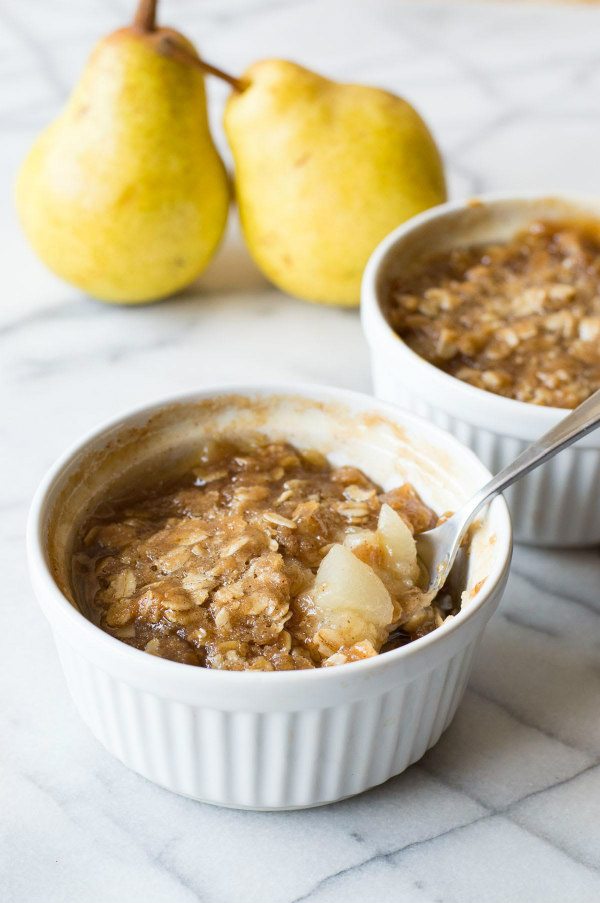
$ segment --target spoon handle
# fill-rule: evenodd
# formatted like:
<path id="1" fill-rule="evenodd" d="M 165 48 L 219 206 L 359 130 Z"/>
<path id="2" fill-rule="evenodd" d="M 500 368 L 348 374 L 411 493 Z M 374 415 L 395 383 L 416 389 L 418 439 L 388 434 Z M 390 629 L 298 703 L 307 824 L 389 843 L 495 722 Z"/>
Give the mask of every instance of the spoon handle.
<path id="1" fill-rule="evenodd" d="M 478 491 L 468 504 L 471 516 L 475 515 L 484 504 L 496 495 L 502 492 L 513 483 L 552 457 L 565 448 L 592 431 L 600 425 L 600 390 L 598 390 L 565 417 L 554 427 L 529 446 L 512 462 L 498 473 Z"/>

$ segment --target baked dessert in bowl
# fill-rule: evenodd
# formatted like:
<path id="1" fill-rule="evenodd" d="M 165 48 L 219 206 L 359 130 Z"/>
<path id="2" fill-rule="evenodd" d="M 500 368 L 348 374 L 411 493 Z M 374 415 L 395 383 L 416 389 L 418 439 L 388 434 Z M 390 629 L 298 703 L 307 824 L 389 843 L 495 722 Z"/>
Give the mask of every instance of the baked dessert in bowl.
<path id="1" fill-rule="evenodd" d="M 421 577 L 414 534 L 436 525 L 438 519 L 408 482 L 385 492 L 355 466 L 333 467 L 321 452 L 273 440 L 261 433 L 238 435 L 231 429 L 226 436 L 202 440 L 188 465 L 170 470 L 157 461 L 150 485 L 143 481 L 102 499 L 77 532 L 72 565 L 73 594 L 80 610 L 107 632 L 134 647 L 174 661 L 216 669 L 279 671 L 333 666 L 377 655 L 393 629 L 404 643 L 434 630 L 460 604 L 447 593 L 429 594 L 420 589 Z"/>
<path id="2" fill-rule="evenodd" d="M 450 721 L 462 694 L 474 650 L 505 585 L 510 555 L 510 524 L 503 500 L 496 500 L 478 523 L 444 600 L 421 599 L 411 531 L 434 521 L 433 513 L 455 509 L 489 474 L 469 451 L 434 427 L 367 397 L 333 388 L 215 390 L 170 400 L 133 413 L 97 431 L 59 461 L 41 486 L 32 508 L 28 536 L 31 571 L 36 593 L 52 627 L 70 690 L 82 715 L 103 744 L 137 772 L 177 792 L 218 804 L 256 808 L 287 808 L 320 804 L 356 793 L 399 773 L 433 744 Z M 405 645 L 383 652 L 388 626 L 400 622 L 405 629 Z"/>
<path id="3" fill-rule="evenodd" d="M 491 196 L 441 206 L 416 217 L 391 234 L 375 252 L 364 274 L 362 308 L 363 326 L 371 352 L 375 394 L 428 417 L 467 443 L 495 473 L 600 386 L 600 203 L 573 198 Z M 600 476 L 600 439 L 592 434 L 506 492 L 517 540 L 542 545 L 593 545 L 600 539 L 600 511 L 595 502 L 595 487 Z"/>

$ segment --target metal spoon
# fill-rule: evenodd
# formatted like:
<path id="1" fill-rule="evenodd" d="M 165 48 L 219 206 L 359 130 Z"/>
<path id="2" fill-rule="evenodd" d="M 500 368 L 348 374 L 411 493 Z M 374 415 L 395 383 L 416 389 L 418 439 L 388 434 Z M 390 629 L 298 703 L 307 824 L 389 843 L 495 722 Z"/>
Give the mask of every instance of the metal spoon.
<path id="1" fill-rule="evenodd" d="M 453 516 L 440 525 L 415 537 L 419 558 L 429 576 L 429 583 L 423 590 L 428 593 L 436 593 L 442 588 L 453 565 L 466 531 L 481 508 L 494 497 L 501 493 L 513 483 L 600 425 L 600 390 L 598 390 L 563 419 L 558 424 L 528 447 L 512 462 L 475 493 Z M 386 645 L 402 635 L 402 628 L 391 632 Z"/>

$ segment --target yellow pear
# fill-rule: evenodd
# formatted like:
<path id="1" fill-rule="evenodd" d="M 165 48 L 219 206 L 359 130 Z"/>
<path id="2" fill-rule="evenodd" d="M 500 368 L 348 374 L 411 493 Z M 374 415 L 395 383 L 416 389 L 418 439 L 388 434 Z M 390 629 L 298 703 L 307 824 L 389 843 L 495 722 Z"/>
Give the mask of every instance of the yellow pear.
<path id="1" fill-rule="evenodd" d="M 361 275 L 368 258 L 380 240 L 395 227 L 418 212 L 446 200 L 443 167 L 434 140 L 420 116 L 406 101 L 384 90 L 360 85 L 336 83 L 293 63 L 274 59 L 253 64 L 241 79 L 243 89 L 234 91 L 227 103 L 224 122 L 235 165 L 236 191 L 242 226 L 250 252 L 265 275 L 284 291 L 310 301 L 354 305 L 359 302 Z"/>
<path id="2" fill-rule="evenodd" d="M 190 284 L 208 264 L 224 231 L 229 203 L 229 186 L 226 171 L 212 141 L 207 119 L 203 74 L 198 66 L 176 56 L 179 49 L 191 60 L 198 60 L 194 47 L 178 32 L 155 27 L 155 2 L 142 1 L 133 25 L 111 34 L 97 45 L 64 111 L 36 141 L 22 165 L 17 182 L 17 206 L 24 229 L 37 254 L 56 274 L 93 296 L 106 301 L 131 303 L 158 300 Z"/>

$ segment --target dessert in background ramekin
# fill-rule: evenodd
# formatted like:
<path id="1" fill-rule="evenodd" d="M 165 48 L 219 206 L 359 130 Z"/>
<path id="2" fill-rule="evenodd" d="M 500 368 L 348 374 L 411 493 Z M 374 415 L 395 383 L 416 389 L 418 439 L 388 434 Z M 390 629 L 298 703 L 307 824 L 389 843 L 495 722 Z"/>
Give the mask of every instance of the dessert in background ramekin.
<path id="1" fill-rule="evenodd" d="M 180 464 L 205 436 L 257 432 L 307 448 L 318 449 L 336 465 L 353 464 L 386 489 L 409 481 L 435 511 L 455 508 L 490 476 L 474 455 L 436 427 L 365 396 L 337 390 L 313 388 L 216 389 L 172 399 L 138 410 L 95 431 L 57 462 L 43 482 L 33 503 L 28 530 L 29 561 L 35 592 L 50 623 L 71 694 L 84 720 L 104 746 L 135 771 L 176 792 L 212 803 L 245 808 L 282 809 L 318 805 L 358 793 L 401 772 L 433 745 L 451 720 L 462 695 L 474 653 L 486 623 L 501 597 L 508 571 L 511 548 L 510 520 L 503 499 L 494 500 L 474 531 L 469 552 L 455 575 L 455 587 L 464 594 L 462 609 L 430 633 L 401 648 L 334 668 L 276 672 L 210 670 L 160 658 L 120 642 L 86 619 L 72 603 L 71 551 L 79 523 L 106 493 L 144 474 L 158 459 Z"/>
<path id="2" fill-rule="evenodd" d="M 443 371 L 412 351 L 390 326 L 385 315 L 385 299 L 391 283 L 399 274 L 435 253 L 478 244 L 507 241 L 534 221 L 600 221 L 600 203 L 580 198 L 494 195 L 466 201 L 446 204 L 419 215 L 390 234 L 375 251 L 365 271 L 362 296 L 362 323 L 370 350 L 375 396 L 394 402 L 438 424 L 472 448 L 493 473 L 510 463 L 527 445 L 555 425 L 566 413 L 564 409 L 523 402 L 479 388 Z M 519 482 L 506 493 L 512 516 L 516 540 L 532 544 L 552 546 L 582 546 L 596 544 L 600 539 L 600 507 L 595 496 L 600 475 L 600 438 L 597 433 L 588 436 Z"/>

